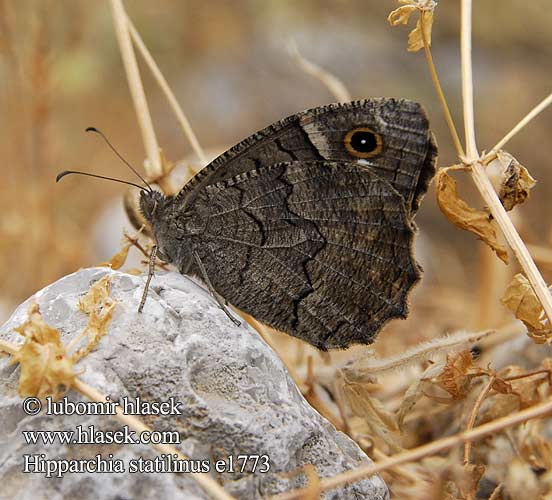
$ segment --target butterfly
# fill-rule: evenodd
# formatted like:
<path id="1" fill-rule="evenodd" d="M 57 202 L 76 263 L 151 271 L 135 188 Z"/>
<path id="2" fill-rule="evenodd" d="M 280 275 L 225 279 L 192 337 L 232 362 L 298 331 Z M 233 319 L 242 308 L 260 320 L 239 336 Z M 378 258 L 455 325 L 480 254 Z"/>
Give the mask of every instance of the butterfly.
<path id="1" fill-rule="evenodd" d="M 435 172 L 437 149 L 425 112 L 418 103 L 403 99 L 375 98 L 318 107 L 290 116 L 250 136 L 215 159 L 198 173 L 175 196 L 165 196 L 158 191 L 142 190 L 139 207 L 150 225 L 161 258 L 175 265 L 181 273 L 201 278 L 222 299 L 267 325 L 308 342 L 319 349 L 346 348 L 353 344 L 370 344 L 387 320 L 407 317 L 407 295 L 422 274 L 411 249 L 416 228 L 413 218 Z"/>

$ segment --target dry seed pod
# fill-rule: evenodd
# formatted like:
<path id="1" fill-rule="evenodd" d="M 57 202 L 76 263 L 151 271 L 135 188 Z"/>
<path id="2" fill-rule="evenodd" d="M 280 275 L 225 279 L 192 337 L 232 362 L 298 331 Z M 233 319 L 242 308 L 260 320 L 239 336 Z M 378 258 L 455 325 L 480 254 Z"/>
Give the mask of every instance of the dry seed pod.
<path id="1" fill-rule="evenodd" d="M 501 150 L 496 153 L 496 158 L 488 166 L 487 171 L 503 205 L 508 212 L 515 206 L 519 204 L 524 203 L 529 196 L 531 189 L 535 186 L 536 181 L 529 173 L 526 168 L 522 165 L 511 155 Z"/>

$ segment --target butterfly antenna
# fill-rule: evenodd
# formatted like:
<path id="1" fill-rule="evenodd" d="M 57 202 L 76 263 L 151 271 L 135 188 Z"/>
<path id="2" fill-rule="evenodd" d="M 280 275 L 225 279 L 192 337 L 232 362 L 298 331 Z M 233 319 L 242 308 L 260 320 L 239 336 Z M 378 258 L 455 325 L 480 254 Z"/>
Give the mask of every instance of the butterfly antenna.
<path id="1" fill-rule="evenodd" d="M 104 134 L 98 129 L 94 127 L 89 127 L 84 130 L 87 132 L 94 132 L 101 136 L 106 143 L 115 154 L 137 175 L 147 187 L 150 192 L 153 191 L 151 186 L 142 176 L 115 148 L 110 142 Z M 136 186 L 136 184 L 129 183 L 131 184 Z"/>
<path id="2" fill-rule="evenodd" d="M 67 175 L 71 174 L 75 174 L 93 177 L 108 180 L 125 184 L 133 186 L 138 188 L 144 191 L 148 191 L 148 189 L 145 187 L 132 182 L 119 179 L 86 172 L 70 170 L 66 170 L 59 173 L 56 177 L 56 182 L 58 182 Z M 150 190 L 151 192 L 151 186 Z"/>

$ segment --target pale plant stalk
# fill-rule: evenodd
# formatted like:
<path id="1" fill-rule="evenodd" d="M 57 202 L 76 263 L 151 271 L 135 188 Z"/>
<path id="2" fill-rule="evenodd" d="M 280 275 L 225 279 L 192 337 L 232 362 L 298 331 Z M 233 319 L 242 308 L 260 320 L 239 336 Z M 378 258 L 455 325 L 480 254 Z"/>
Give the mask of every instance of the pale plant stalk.
<path id="1" fill-rule="evenodd" d="M 408 481 L 413 484 L 420 483 L 420 476 L 414 472 L 410 471 L 407 467 L 397 466 L 388 472 L 400 475 L 404 479 Z M 373 448 L 373 452 L 369 455 L 377 460 L 382 460 L 387 459 L 390 457 L 377 448 Z"/>
<path id="2" fill-rule="evenodd" d="M 467 161 L 466 163 L 470 164 L 479 158 L 476 145 L 473 100 L 473 83 L 471 57 L 471 0 L 462 0 L 461 7 L 461 52 L 462 62 L 461 66 L 462 82 L 462 94 L 464 122 Z"/>
<path id="3" fill-rule="evenodd" d="M 424 44 L 424 50 L 428 66 L 432 80 L 447 122 L 455 148 L 459 157 L 463 156 L 464 152 L 446 100 L 438 76 L 434 63 L 427 34 L 424 27 L 425 25 L 422 18 L 421 23 L 421 31 Z M 427 15 L 425 11 L 422 11 L 421 16 Z"/>
<path id="4" fill-rule="evenodd" d="M 473 408 L 472 409 L 466 428 L 466 430 L 472 429 L 475 423 L 476 418 L 480 408 L 484 400 L 488 394 L 491 389 L 496 377 L 495 375 L 491 375 L 487 383 L 477 398 Z M 464 465 L 468 464 L 470 460 L 471 441 L 466 441 L 464 444 Z"/>
<path id="5" fill-rule="evenodd" d="M 145 61 L 165 96 L 185 136 L 189 141 L 195 154 L 203 165 L 207 165 L 207 159 L 203 150 L 198 140 L 188 119 L 184 113 L 171 89 L 155 61 L 148 50 L 135 27 L 127 14 L 126 19 L 131 36 L 135 44 Z"/>
<path id="6" fill-rule="evenodd" d="M 495 488 L 492 493 L 488 500 L 498 500 L 500 492 L 501 492 L 503 486 L 502 483 L 499 483 Z"/>
<path id="7" fill-rule="evenodd" d="M 342 81 L 337 77 L 323 68 L 307 59 L 299 52 L 296 42 L 292 39 L 289 43 L 288 48 L 290 54 L 297 64 L 304 72 L 317 79 L 325 85 L 328 90 L 335 98 L 339 102 L 346 102 L 351 101 L 351 96 L 348 90 Z"/>
<path id="8" fill-rule="evenodd" d="M 549 106 L 552 104 L 552 93 L 545 98 L 537 105 L 504 136 L 492 149 L 487 156 L 489 156 L 494 152 L 503 148 L 506 143 L 519 132 L 531 121 Z"/>
<path id="9" fill-rule="evenodd" d="M 154 178 L 162 175 L 162 171 L 158 144 L 141 79 L 128 28 L 127 17 L 121 0 L 111 0 L 111 5 L 113 14 L 115 29 L 128 82 L 144 144 L 148 160 L 146 164 L 146 170 L 149 175 Z"/>
<path id="10" fill-rule="evenodd" d="M 471 0 L 462 0 L 461 35 L 462 84 L 464 119 L 466 138 L 466 157 L 462 160 L 471 166 L 471 174 L 475 184 L 490 211 L 504 235 L 508 244 L 514 253 L 540 302 L 551 325 L 552 323 L 552 298 L 546 284 L 527 249 L 503 206 L 486 173 L 478 153 L 475 138 L 475 132 L 473 108 L 473 92 L 471 46 Z"/>
<path id="11" fill-rule="evenodd" d="M 420 460 L 426 457 L 435 455 L 469 441 L 475 441 L 535 418 L 549 417 L 552 413 L 552 398 L 539 404 L 455 435 L 440 439 L 413 449 L 392 456 L 386 459 L 339 474 L 333 477 L 321 480 L 319 488 L 323 491 L 328 491 L 369 477 L 373 475 L 401 464 Z M 300 499 L 307 489 L 303 488 L 270 497 L 271 500 L 289 500 Z"/>

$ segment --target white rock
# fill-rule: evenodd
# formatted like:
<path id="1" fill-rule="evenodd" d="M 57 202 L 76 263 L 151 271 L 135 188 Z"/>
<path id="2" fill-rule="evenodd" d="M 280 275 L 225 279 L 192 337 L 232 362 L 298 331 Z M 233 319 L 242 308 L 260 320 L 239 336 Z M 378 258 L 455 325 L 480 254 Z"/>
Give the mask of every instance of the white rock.
<path id="1" fill-rule="evenodd" d="M 319 415 L 303 398 L 278 357 L 251 328 L 232 324 L 209 294 L 189 279 L 177 273 L 156 273 L 143 314 L 137 311 L 144 279 L 104 268 L 90 268 L 65 277 L 37 293 L 20 306 L 0 330 L 0 338 L 19 343 L 22 339 L 12 329 L 26 320 L 28 307 L 34 301 L 38 302 L 45 322 L 60 330 L 65 344 L 85 327 L 88 318 L 77 308 L 78 299 L 84 296 L 92 284 L 106 274 L 110 274 L 113 298 L 118 302 L 108 332 L 93 352 L 78 363 L 83 381 L 115 400 L 122 398 L 164 401 L 172 397 L 182 403 L 182 415 L 139 417 L 157 430 L 180 431 L 182 452 L 193 459 L 216 460 L 246 454 L 269 455 L 270 473 L 210 473 L 221 482 L 229 493 L 243 499 L 254 499 L 304 485 L 304 477 L 281 479 L 278 474 L 312 462 L 321 476 L 328 477 L 371 462 L 358 446 Z M 9 363 L 7 357 L 0 358 L 0 499 L 46 498 L 51 499 L 77 498 L 81 500 L 127 498 L 154 499 L 160 498 L 181 499 L 209 498 L 187 474 L 167 473 L 67 473 L 63 477 L 46 479 L 42 473 L 22 474 L 23 455 L 44 453 L 47 459 L 91 458 L 98 454 L 124 460 L 128 471 L 128 460 L 142 456 L 153 459 L 159 454 L 148 445 L 54 444 L 26 445 L 22 430 L 74 430 L 77 425 L 99 429 L 120 429 L 123 425 L 112 417 L 95 415 L 25 416 L 17 389 L 19 369 Z M 384 482 L 376 475 L 346 488 L 326 493 L 326 499 L 388 499 L 388 491 Z M 68 393 L 70 401 L 84 400 L 75 390 Z"/>

